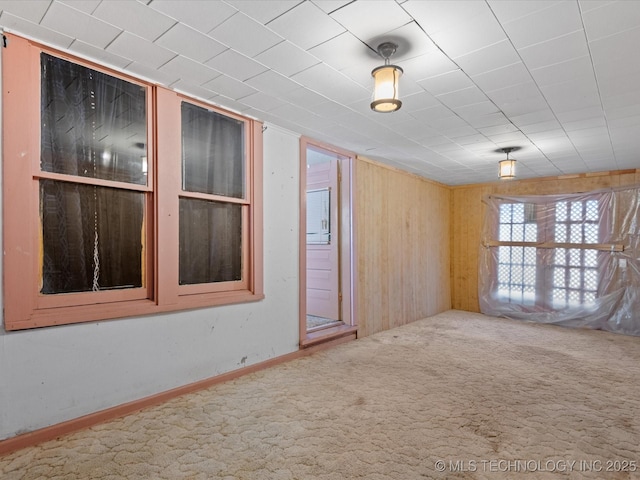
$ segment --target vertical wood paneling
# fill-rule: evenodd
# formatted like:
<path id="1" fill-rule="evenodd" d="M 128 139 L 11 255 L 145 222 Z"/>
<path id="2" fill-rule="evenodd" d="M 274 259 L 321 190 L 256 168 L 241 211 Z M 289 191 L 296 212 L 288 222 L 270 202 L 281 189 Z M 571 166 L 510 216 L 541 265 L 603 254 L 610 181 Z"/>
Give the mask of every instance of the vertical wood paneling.
<path id="1" fill-rule="evenodd" d="M 399 326 L 443 311 L 451 308 L 450 227 L 450 188 L 364 159 L 358 159 L 356 163 L 356 198 L 357 252 L 358 318 L 359 336 L 366 336 L 376 332 Z"/>
<path id="2" fill-rule="evenodd" d="M 452 308 L 475 312 L 479 312 L 478 291 L 478 259 L 483 221 L 485 212 L 482 200 L 485 195 L 492 194 L 519 195 L 546 194 L 558 194 L 584 192 L 610 187 L 640 184 L 640 170 L 625 170 L 625 171 L 575 175 L 531 180 L 500 182 L 456 187 L 452 187 L 451 210 L 452 233 L 451 244 L 451 268 Z"/>

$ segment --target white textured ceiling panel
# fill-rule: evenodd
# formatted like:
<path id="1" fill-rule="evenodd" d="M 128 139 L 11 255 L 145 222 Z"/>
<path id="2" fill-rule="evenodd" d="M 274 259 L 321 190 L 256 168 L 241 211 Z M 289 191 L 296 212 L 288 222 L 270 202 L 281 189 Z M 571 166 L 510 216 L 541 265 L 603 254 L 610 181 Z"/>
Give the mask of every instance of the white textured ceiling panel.
<path id="1" fill-rule="evenodd" d="M 518 178 L 524 178 L 640 167 L 640 62 L 636 61 L 640 35 L 640 1 L 578 0 L 75 0 L 0 0 L 0 26 L 4 29 L 177 90 L 374 159 L 447 184 L 476 183 L 497 180 L 497 161 L 505 157 L 500 148 L 518 147 Z M 372 86 L 371 69 L 384 63 L 375 50 L 382 41 L 394 41 L 399 46 L 391 61 L 405 69 L 400 82 L 401 110 L 391 114 L 373 113 L 369 107 Z"/>

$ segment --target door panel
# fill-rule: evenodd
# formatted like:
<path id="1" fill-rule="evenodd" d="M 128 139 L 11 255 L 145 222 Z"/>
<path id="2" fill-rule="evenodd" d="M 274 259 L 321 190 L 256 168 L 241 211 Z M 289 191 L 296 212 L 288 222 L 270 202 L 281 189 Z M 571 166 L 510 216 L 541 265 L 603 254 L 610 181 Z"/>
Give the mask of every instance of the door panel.
<path id="1" fill-rule="evenodd" d="M 307 242 L 307 314 L 340 321 L 340 306 L 339 299 L 340 285 L 339 262 L 338 193 L 338 161 L 334 159 L 328 162 L 310 165 L 307 174 L 307 193 L 324 189 L 329 189 L 328 202 L 326 209 L 327 218 L 321 221 L 328 221 L 327 227 L 329 231 L 328 240 L 317 241 L 320 236 L 313 234 L 316 232 L 307 232 L 308 239 L 313 239 L 311 243 Z"/>

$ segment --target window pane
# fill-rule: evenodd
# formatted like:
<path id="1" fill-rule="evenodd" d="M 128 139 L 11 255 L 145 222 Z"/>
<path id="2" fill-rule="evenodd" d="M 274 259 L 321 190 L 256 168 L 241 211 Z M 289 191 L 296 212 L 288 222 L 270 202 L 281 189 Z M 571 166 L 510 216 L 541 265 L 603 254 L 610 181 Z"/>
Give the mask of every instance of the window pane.
<path id="1" fill-rule="evenodd" d="M 558 202 L 556 205 L 556 221 L 562 222 L 567 220 L 567 203 L 565 202 Z"/>
<path id="2" fill-rule="evenodd" d="M 184 198 L 179 200 L 179 263 L 180 277 L 179 281 L 180 285 L 232 281 L 242 280 L 242 205 Z"/>
<path id="3" fill-rule="evenodd" d="M 566 225 L 562 224 L 556 224 L 555 229 L 555 241 L 559 243 L 562 243 L 566 242 Z"/>
<path id="4" fill-rule="evenodd" d="M 512 223 L 524 223 L 524 204 L 513 204 L 513 218 Z"/>
<path id="5" fill-rule="evenodd" d="M 43 171 L 132 183 L 143 185 L 147 183 L 146 152 L 147 139 L 146 102 L 146 91 L 144 87 L 114 77 L 43 53 L 41 57 L 41 167 Z"/>
<path id="6" fill-rule="evenodd" d="M 43 248 L 41 293 L 48 294 L 104 290 L 116 288 L 142 287 L 143 224 L 145 199 L 143 193 L 130 191 L 47 180 L 40 180 L 40 195 Z"/>
<path id="7" fill-rule="evenodd" d="M 183 101 L 181 109 L 182 117 L 182 183 L 184 191 L 198 192 L 240 198 L 244 198 L 245 194 L 244 175 L 245 175 L 244 126 L 243 122 Z"/>

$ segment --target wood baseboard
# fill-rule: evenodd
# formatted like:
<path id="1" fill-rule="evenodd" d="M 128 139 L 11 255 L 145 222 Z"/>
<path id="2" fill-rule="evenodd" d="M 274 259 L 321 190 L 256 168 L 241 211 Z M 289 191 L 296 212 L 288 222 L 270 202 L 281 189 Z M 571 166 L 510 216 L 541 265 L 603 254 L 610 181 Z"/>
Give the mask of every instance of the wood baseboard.
<path id="1" fill-rule="evenodd" d="M 224 382 L 283 363 L 310 355 L 317 352 L 355 339 L 355 335 L 347 336 L 304 348 L 294 352 L 270 359 L 223 374 L 205 379 L 189 384 L 113 407 L 26 433 L 0 441 L 0 456 L 81 430 L 126 415 L 139 411 L 145 408 L 165 402 L 173 398 L 207 388 L 220 383 Z"/>

